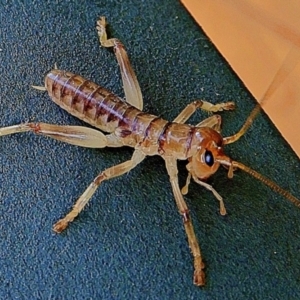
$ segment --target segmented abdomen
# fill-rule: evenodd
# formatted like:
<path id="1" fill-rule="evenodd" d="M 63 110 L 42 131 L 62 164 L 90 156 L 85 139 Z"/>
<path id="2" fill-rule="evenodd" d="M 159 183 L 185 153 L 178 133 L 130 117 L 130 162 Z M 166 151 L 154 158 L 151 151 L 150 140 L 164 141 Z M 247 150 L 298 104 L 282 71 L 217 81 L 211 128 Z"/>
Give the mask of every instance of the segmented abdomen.
<path id="1" fill-rule="evenodd" d="M 53 101 L 71 114 L 106 132 L 112 132 L 119 126 L 119 122 L 123 121 L 123 117 L 128 108 L 138 114 L 139 110 L 129 105 L 120 98 L 104 88 L 78 75 L 68 72 L 55 69 L 48 73 L 45 79 L 45 85 L 50 96 Z"/>
<path id="2" fill-rule="evenodd" d="M 45 85 L 50 96 L 53 101 L 71 114 L 106 132 L 116 132 L 124 141 L 125 145 L 134 146 L 139 143 L 148 155 L 165 153 L 170 151 L 180 153 L 179 158 L 185 158 L 189 150 L 194 131 L 192 127 L 188 125 L 169 122 L 159 117 L 140 111 L 106 89 L 78 75 L 65 71 L 54 69 L 46 75 L 45 81 Z"/>

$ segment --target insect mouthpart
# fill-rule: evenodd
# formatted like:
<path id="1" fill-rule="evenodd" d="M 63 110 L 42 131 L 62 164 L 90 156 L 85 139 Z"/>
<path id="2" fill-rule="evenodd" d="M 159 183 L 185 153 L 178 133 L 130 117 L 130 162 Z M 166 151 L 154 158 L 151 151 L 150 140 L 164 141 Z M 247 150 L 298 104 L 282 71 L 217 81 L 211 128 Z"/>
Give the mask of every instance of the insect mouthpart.
<path id="1" fill-rule="evenodd" d="M 224 155 L 217 157 L 217 159 L 216 159 L 221 165 L 227 169 L 228 169 L 228 175 L 227 175 L 229 179 L 233 178 L 233 173 L 234 169 L 232 161 L 230 158 Z"/>

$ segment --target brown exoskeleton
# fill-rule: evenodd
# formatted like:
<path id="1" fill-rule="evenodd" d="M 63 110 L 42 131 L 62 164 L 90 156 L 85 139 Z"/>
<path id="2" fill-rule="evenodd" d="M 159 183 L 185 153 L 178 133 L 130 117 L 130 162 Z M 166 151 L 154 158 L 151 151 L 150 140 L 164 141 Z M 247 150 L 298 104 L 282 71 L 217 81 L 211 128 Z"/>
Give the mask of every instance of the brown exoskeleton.
<path id="1" fill-rule="evenodd" d="M 0 128 L 0 136 L 29 131 L 79 146 L 96 148 L 129 146 L 135 149 L 131 159 L 105 170 L 98 175 L 79 198 L 70 212 L 53 226 L 55 232 L 61 233 L 82 210 L 103 181 L 119 176 L 131 170 L 147 156 L 158 155 L 164 159 L 177 206 L 182 217 L 189 244 L 194 258 L 194 284 L 202 287 L 205 283 L 204 265 L 197 239 L 194 232 L 188 208 L 182 195 L 187 193 L 191 177 L 196 182 L 212 192 L 220 203 L 220 213 L 225 216 L 226 210 L 222 198 L 213 187 L 204 181 L 216 172 L 221 164 L 228 169 L 228 176 L 233 178 L 233 171 L 237 168 L 245 171 L 266 184 L 300 207 L 300 201 L 270 180 L 238 162 L 234 161 L 224 154 L 223 149 L 225 145 L 236 141 L 243 135 L 251 124 L 260 107 L 256 107 L 238 133 L 232 136 L 224 138 L 220 135 L 221 125 L 221 118 L 217 114 L 206 119 L 195 126 L 185 124 L 189 117 L 199 108 L 211 112 L 234 109 L 234 103 L 230 102 L 218 104 L 211 104 L 205 101 L 198 100 L 190 103 L 171 123 L 159 117 L 143 112 L 143 100 L 139 85 L 124 48 L 121 42 L 116 38 L 107 39 L 105 18 L 101 17 L 96 24 L 100 42 L 103 47 L 113 47 L 121 70 L 122 79 L 126 98 L 126 102 L 102 87 L 77 75 L 56 69 L 49 72 L 45 79 L 45 87 L 35 87 L 48 92 L 51 99 L 57 104 L 73 115 L 110 134 L 106 135 L 97 130 L 78 126 L 61 126 L 43 123 L 27 123 L 8 127 Z M 177 160 L 188 160 L 187 169 L 189 173 L 185 187 L 181 191 L 178 182 Z"/>

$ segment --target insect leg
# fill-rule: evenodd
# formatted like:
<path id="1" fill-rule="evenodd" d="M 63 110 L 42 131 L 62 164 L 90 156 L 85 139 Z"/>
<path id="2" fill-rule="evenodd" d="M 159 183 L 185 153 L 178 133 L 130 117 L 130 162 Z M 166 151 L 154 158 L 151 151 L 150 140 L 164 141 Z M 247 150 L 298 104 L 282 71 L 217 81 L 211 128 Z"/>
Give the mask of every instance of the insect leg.
<path id="1" fill-rule="evenodd" d="M 182 215 L 185 229 L 188 238 L 188 242 L 194 258 L 194 284 L 198 286 L 202 286 L 205 284 L 204 263 L 203 263 L 200 249 L 193 227 L 191 219 L 188 208 L 184 200 L 179 188 L 178 181 L 178 171 L 177 167 L 176 162 L 173 158 L 165 158 L 166 167 L 170 178 L 170 181 L 175 199 L 179 212 Z"/>
<path id="2" fill-rule="evenodd" d="M 101 46 L 109 48 L 109 47 L 113 47 L 121 72 L 126 101 L 130 104 L 141 110 L 143 109 L 143 99 L 140 87 L 137 78 L 133 69 L 131 65 L 124 46 L 121 41 L 115 38 L 107 39 L 106 27 L 107 23 L 106 22 L 105 17 L 101 17 L 97 22 L 97 26 L 96 28 L 98 33 L 99 39 Z"/>
<path id="3" fill-rule="evenodd" d="M 127 161 L 117 165 L 109 168 L 100 173 L 93 181 L 79 198 L 76 202 L 72 209 L 64 218 L 59 220 L 53 227 L 53 230 L 58 233 L 62 232 L 68 225 L 68 223 L 72 222 L 78 215 L 83 209 L 95 192 L 99 186 L 104 180 L 108 180 L 115 177 L 122 175 L 128 172 L 132 169 L 144 159 L 145 155 L 139 150 L 135 150 L 131 159 Z"/>
<path id="4" fill-rule="evenodd" d="M 107 146 L 108 142 L 106 137 L 104 134 L 97 130 L 86 127 L 80 126 L 63 126 L 44 123 L 26 123 L 22 124 L 0 128 L 0 136 L 24 132 L 32 132 L 53 138 L 70 144 L 79 146 L 83 147 L 98 148 L 102 148 Z"/>
<path id="5" fill-rule="evenodd" d="M 197 124 L 196 127 L 209 127 L 219 132 L 221 131 L 221 116 L 216 114 L 205 119 Z"/>
<path id="6" fill-rule="evenodd" d="M 236 107 L 235 106 L 234 102 L 228 102 L 216 104 L 212 104 L 208 102 L 200 100 L 196 100 L 186 106 L 183 110 L 174 120 L 174 122 L 179 123 L 185 123 L 198 108 L 200 108 L 203 110 L 210 112 L 216 112 L 226 110 L 232 110 Z"/>

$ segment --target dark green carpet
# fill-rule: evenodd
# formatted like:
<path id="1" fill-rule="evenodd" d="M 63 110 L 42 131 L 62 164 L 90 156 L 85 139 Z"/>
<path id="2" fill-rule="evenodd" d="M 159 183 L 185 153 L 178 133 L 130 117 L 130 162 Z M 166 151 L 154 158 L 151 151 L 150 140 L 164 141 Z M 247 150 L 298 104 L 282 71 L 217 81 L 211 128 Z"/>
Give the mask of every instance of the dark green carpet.
<path id="1" fill-rule="evenodd" d="M 209 192 L 193 183 L 186 199 L 191 210 L 195 227 L 206 263 L 207 285 L 203 290 L 192 285 L 192 260 L 181 221 L 176 209 L 163 162 L 159 157 L 149 158 L 127 175 L 104 184 L 96 194 L 88 207 L 64 234 L 56 235 L 51 230 L 52 224 L 66 213 L 86 187 L 101 170 L 129 158 L 133 150 L 123 148 L 117 149 L 91 150 L 75 147 L 30 134 L 24 134 L 0 138 L 0 199 L 1 203 L 0 270 L 0 299 L 300 299 L 300 210 L 256 180 L 241 172 L 237 172 L 233 180 L 228 179 L 223 168 L 210 181 L 225 199 L 228 215 L 222 218 L 218 213 L 218 203 Z M 111 25 L 110 32 L 123 41 L 128 50 L 144 94 L 145 110 L 172 120 L 192 99 L 200 98 L 215 102 L 235 100 L 239 109 L 223 115 L 223 135 L 230 135 L 238 130 L 253 107 L 255 102 L 207 38 L 178 1 L 170 0 L 152 1 L 80 1 L 2 1 L 0 7 L 0 70 L 1 74 L 0 91 L 1 127 L 31 120 L 62 124 L 82 124 L 82 122 L 67 114 L 50 101 L 47 95 L 30 88 L 30 84 L 42 84 L 44 75 L 56 62 L 59 67 L 85 76 L 123 96 L 117 64 L 112 53 L 99 47 L 95 30 L 97 16 L 106 15 Z M 265 115 L 261 115 L 244 138 L 226 149 L 229 155 L 268 176 L 299 197 L 300 168 L 298 159 Z M 180 180 L 182 185 L 186 175 L 184 164 L 180 163 Z M 206 116 L 199 111 L 191 121 L 196 123 Z M 291 128 L 298 135 L 299 129 Z"/>

